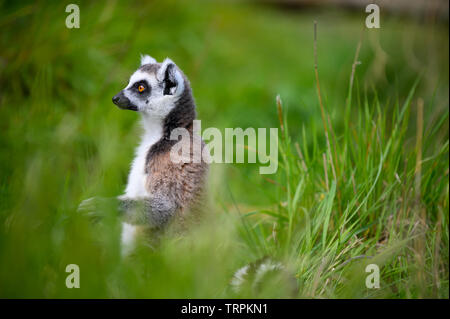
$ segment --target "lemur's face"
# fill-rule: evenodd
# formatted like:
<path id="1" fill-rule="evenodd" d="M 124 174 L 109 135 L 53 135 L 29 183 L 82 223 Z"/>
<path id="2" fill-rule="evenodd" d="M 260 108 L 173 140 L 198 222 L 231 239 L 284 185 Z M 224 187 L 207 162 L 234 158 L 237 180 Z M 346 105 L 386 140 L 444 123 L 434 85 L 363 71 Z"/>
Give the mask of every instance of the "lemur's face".
<path id="1" fill-rule="evenodd" d="M 125 109 L 142 112 L 152 116 L 163 118 L 172 110 L 179 95 L 183 92 L 185 83 L 183 75 L 174 62 L 167 58 L 163 63 L 157 63 L 155 59 L 147 55 L 141 57 L 141 65 L 139 69 L 134 72 L 130 78 L 128 85 L 121 91 L 112 98 L 113 102 L 122 109 Z"/>

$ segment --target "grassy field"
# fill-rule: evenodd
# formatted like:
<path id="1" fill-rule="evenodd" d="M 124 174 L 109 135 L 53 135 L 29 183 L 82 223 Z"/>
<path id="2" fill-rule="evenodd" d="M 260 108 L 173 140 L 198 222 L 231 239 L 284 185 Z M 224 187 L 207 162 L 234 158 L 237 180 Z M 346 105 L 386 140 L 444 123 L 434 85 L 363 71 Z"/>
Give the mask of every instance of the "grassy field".
<path id="1" fill-rule="evenodd" d="M 102 2 L 80 1 L 81 29 L 66 29 L 64 4 L 0 1 L 0 258 L 0 298 L 210 298 L 247 297 L 304 298 L 449 298 L 449 226 L 448 25 L 438 25 L 426 20 L 419 22 L 387 15 L 382 17 L 381 29 L 364 29 L 365 12 L 349 14 L 335 9 L 288 12 L 269 7 L 232 2 L 228 4 L 202 1 Z M 139 53 L 148 53 L 159 61 L 169 55 L 190 78 L 202 127 L 251 127 L 279 127 L 279 168 L 275 175 L 259 175 L 259 164 L 212 164 L 209 183 L 211 208 L 206 220 L 184 236 L 166 236 L 156 248 L 142 242 L 132 256 L 123 260 L 120 255 L 120 220 L 114 211 L 98 223 L 76 212 L 81 200 L 94 196 L 115 196 L 123 193 L 130 163 L 141 133 L 137 113 L 121 111 L 111 103 L 112 96 L 125 86 L 131 73 L 139 66 Z M 239 293 L 230 289 L 230 281 L 236 269 L 267 256 L 286 265 L 288 277 L 279 276 L 256 287 L 250 280 Z M 381 273 L 379 289 L 366 289 L 366 264 L 378 264 Z M 67 264 L 80 265 L 81 289 L 66 289 Z M 317 54 L 320 100 L 314 69 L 314 20 L 317 24 Z M 299 289 L 292 291 L 292 279 Z"/>

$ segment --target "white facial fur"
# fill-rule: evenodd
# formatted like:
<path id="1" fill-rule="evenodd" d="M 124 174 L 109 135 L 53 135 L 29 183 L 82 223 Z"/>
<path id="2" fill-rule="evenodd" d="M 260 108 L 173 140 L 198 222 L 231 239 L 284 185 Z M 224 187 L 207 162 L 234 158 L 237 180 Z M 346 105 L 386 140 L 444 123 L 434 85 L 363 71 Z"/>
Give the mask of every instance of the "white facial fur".
<path id="1" fill-rule="evenodd" d="M 173 108 L 177 99 L 184 89 L 184 79 L 180 71 L 173 61 L 167 58 L 159 66 L 159 68 L 156 73 L 150 73 L 139 69 L 133 73 L 126 88 L 123 90 L 124 94 L 138 109 L 138 111 L 150 116 L 162 119 L 166 117 L 167 115 Z M 142 80 L 146 81 L 150 87 L 150 95 L 144 98 L 139 94 L 133 91 L 134 84 Z M 177 86 L 170 88 L 169 94 L 164 94 L 164 78 L 166 75 L 167 68 L 171 68 L 171 76 Z M 147 55 L 141 57 L 141 66 L 145 64 L 157 64 L 156 60 Z"/>

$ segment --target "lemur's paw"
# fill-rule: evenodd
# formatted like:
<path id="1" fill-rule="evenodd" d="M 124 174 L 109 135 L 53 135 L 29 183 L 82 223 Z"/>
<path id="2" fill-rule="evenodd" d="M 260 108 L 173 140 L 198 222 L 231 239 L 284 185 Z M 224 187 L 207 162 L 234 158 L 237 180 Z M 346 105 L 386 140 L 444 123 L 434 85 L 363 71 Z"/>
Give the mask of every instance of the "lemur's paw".
<path id="1" fill-rule="evenodd" d="M 90 217 L 94 219 L 99 219 L 105 216 L 105 207 L 107 203 L 107 199 L 100 197 L 91 197 L 81 202 L 77 209 L 77 212 L 83 215 Z"/>

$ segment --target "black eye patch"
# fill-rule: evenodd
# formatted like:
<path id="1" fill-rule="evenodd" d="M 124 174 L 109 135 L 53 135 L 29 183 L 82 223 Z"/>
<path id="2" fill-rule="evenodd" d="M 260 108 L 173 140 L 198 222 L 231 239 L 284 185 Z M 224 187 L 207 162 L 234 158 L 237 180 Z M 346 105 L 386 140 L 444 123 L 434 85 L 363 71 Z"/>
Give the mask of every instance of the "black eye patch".
<path id="1" fill-rule="evenodd" d="M 132 90 L 140 94 L 143 94 L 148 95 L 150 92 L 151 87 L 148 85 L 147 81 L 143 80 L 133 83 Z"/>

